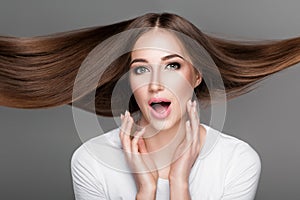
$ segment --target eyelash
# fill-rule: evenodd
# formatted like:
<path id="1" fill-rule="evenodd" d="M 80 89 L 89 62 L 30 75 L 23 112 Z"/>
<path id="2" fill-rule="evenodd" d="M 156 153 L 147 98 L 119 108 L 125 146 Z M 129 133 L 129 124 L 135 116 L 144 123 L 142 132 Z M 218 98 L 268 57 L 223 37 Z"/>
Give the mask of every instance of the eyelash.
<path id="1" fill-rule="evenodd" d="M 169 64 L 165 67 L 172 65 L 176 65 L 178 67 L 174 70 L 177 70 L 181 68 L 181 65 L 179 63 L 175 62 Z"/>
<path id="2" fill-rule="evenodd" d="M 140 74 L 145 73 L 143 72 L 139 72 L 138 73 L 139 69 L 144 69 L 145 71 L 145 69 L 149 71 L 145 66 L 139 66 L 134 69 L 134 73 L 139 75 Z M 174 68 L 170 70 L 179 70 L 181 67 L 181 65 L 180 64 L 176 62 L 172 62 L 172 63 L 167 64 L 165 68 L 166 68 L 171 65 L 175 65 L 178 66 L 174 69 Z"/>

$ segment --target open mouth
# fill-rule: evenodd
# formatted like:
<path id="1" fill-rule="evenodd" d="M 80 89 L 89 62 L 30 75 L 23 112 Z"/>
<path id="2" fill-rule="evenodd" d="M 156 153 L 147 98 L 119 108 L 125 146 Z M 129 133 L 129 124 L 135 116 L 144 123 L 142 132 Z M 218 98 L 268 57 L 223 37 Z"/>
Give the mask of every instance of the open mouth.
<path id="1" fill-rule="evenodd" d="M 167 102 L 161 101 L 163 102 L 153 102 L 149 105 L 153 108 L 152 109 L 159 113 L 163 113 L 167 111 L 169 106 L 170 106 L 171 102 Z"/>
<path id="2" fill-rule="evenodd" d="M 151 109 L 151 112 L 154 117 L 162 119 L 162 118 L 166 118 L 170 113 L 171 111 L 170 109 L 171 101 L 167 100 L 169 99 L 157 98 L 152 98 L 148 103 Z"/>

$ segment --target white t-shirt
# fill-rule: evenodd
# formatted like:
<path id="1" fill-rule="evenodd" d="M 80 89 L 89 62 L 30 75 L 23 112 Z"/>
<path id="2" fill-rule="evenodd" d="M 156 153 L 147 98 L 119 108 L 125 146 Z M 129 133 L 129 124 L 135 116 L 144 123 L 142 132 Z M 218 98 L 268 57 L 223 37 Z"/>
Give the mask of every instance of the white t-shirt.
<path id="1" fill-rule="evenodd" d="M 204 145 L 190 173 L 189 184 L 190 195 L 193 200 L 247 200 L 254 199 L 261 171 L 261 163 L 258 154 L 246 143 L 236 138 L 220 132 L 202 123 L 205 128 L 207 133 Z M 119 127 L 107 133 L 91 139 L 79 147 L 73 154 L 71 164 L 74 191 L 76 200 L 96 200 L 108 199 L 115 200 L 119 199 L 130 200 L 134 200 L 137 192 L 133 176 L 125 166 L 126 161 L 122 152 L 122 148 L 119 136 Z M 156 197 L 157 200 L 169 199 L 169 184 L 168 180 L 159 178 L 158 183 Z"/>

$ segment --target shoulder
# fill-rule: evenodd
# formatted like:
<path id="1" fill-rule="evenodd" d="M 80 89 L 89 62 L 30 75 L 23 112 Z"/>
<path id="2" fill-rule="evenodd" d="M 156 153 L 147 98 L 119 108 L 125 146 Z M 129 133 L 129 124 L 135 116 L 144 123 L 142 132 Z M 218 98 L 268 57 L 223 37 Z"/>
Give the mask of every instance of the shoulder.
<path id="1" fill-rule="evenodd" d="M 261 170 L 261 160 L 258 153 L 248 143 L 237 138 L 220 132 L 217 148 L 220 153 L 221 157 L 226 163 L 222 168 L 224 175 L 224 188 L 223 199 L 254 199 L 260 176 Z"/>
<path id="2" fill-rule="evenodd" d="M 238 138 L 219 132 L 219 138 L 215 148 L 219 153 L 224 160 L 226 160 L 226 164 L 223 169 L 225 174 L 225 185 L 228 187 L 232 187 L 238 184 L 247 184 L 248 186 L 252 184 L 256 185 L 254 188 L 256 187 L 260 176 L 261 170 L 261 160 L 259 155 L 253 147 L 252 147 L 246 142 Z"/>
<path id="3" fill-rule="evenodd" d="M 73 184 L 74 192 L 76 199 L 107 199 L 108 193 L 107 194 L 108 189 L 106 183 L 104 170 L 106 169 L 101 162 L 101 156 L 106 154 L 105 149 L 101 148 L 106 146 L 102 144 L 107 144 L 107 141 L 114 142 L 110 139 L 117 137 L 117 130 L 112 130 L 107 133 L 91 139 L 84 143 L 78 148 L 74 152 L 71 159 L 71 172 Z"/>
<path id="4" fill-rule="evenodd" d="M 71 161 L 71 167 L 74 168 L 83 167 L 91 169 L 93 168 L 97 168 L 100 163 L 99 164 L 99 159 L 98 159 L 100 155 L 104 154 L 105 150 L 105 146 L 112 146 L 118 148 L 120 148 L 120 141 L 118 137 L 119 128 L 116 128 L 96 137 L 92 138 L 85 142 L 75 150 L 72 156 Z M 100 153 L 95 153 L 98 152 Z"/>
<path id="5" fill-rule="evenodd" d="M 238 138 L 228 135 L 224 133 L 221 133 L 220 136 L 220 145 L 221 145 L 223 149 L 225 149 L 230 152 L 231 152 L 231 160 L 232 162 L 236 160 L 237 161 L 242 161 L 245 163 L 251 163 L 256 164 L 260 169 L 261 161 L 259 155 L 250 144 Z"/>
<path id="6" fill-rule="evenodd" d="M 244 141 L 236 137 L 227 134 L 211 127 L 206 125 L 208 139 L 206 149 L 205 149 L 207 154 L 209 154 L 212 152 L 224 154 L 229 155 L 231 159 L 234 159 L 236 155 L 237 156 L 247 156 L 254 161 L 256 161 L 260 164 L 260 158 L 258 154 L 251 145 Z"/>
<path id="7" fill-rule="evenodd" d="M 224 133 L 210 127 L 208 130 L 209 136 L 208 144 L 206 150 L 204 157 L 206 159 L 212 160 L 214 162 L 219 162 L 223 167 L 223 169 L 229 173 L 232 171 L 233 173 L 251 168 L 251 169 L 255 171 L 259 174 L 261 169 L 261 160 L 259 155 L 256 151 L 252 146 L 246 142 L 238 138 Z"/>

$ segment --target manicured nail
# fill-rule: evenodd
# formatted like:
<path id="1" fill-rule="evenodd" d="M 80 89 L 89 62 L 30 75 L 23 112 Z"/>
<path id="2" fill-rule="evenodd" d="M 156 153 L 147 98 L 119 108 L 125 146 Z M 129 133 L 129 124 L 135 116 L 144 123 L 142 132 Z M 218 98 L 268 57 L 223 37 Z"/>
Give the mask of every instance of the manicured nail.
<path id="1" fill-rule="evenodd" d="M 128 117 L 129 115 L 129 113 L 126 109 L 125 114 L 125 116 Z"/>
<path id="2" fill-rule="evenodd" d="M 120 117 L 122 121 L 124 119 L 124 115 L 121 113 Z"/>
<path id="3" fill-rule="evenodd" d="M 186 123 L 187 126 L 190 127 L 190 122 L 189 119 Z"/>

